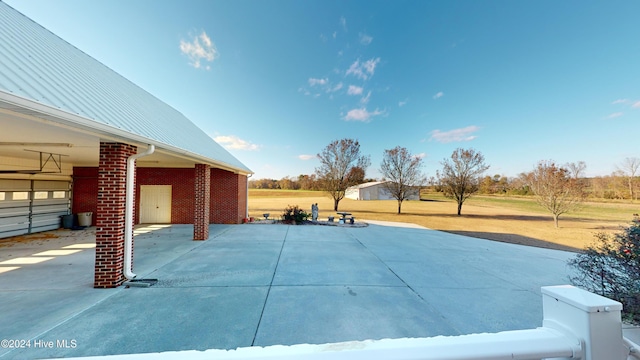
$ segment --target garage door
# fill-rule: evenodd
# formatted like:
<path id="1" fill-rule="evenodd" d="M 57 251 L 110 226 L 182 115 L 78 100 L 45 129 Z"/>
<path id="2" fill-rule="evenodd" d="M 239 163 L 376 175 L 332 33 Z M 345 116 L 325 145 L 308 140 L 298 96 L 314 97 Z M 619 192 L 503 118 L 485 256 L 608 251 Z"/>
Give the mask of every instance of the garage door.
<path id="1" fill-rule="evenodd" d="M 0 179 L 0 238 L 57 229 L 61 226 L 60 216 L 70 213 L 70 183 L 66 181 L 11 180 L 5 179 Z"/>
<path id="2" fill-rule="evenodd" d="M 140 190 L 140 223 L 171 223 L 172 185 L 141 185 Z"/>

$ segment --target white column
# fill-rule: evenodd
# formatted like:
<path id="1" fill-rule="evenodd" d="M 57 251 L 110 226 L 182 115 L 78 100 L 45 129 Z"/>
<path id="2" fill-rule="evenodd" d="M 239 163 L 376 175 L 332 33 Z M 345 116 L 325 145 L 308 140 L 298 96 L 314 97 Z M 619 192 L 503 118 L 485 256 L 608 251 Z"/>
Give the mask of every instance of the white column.
<path id="1" fill-rule="evenodd" d="M 625 360 L 627 353 L 623 345 L 621 317 L 622 304 L 618 302 L 586 291 L 572 286 L 558 286 L 542 287 L 543 301 L 543 324 L 544 328 L 550 328 L 569 333 L 575 337 L 584 341 L 583 350 L 585 360 Z"/>

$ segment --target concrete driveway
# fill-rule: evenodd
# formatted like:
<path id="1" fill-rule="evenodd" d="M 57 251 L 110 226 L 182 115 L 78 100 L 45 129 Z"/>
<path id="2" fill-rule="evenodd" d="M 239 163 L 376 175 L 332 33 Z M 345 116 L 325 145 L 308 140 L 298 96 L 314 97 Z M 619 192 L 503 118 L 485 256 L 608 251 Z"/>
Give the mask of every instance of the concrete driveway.
<path id="1" fill-rule="evenodd" d="M 95 242 L 92 230 L 52 232 L 59 237 L 0 246 L 0 339 L 22 340 L 23 348 L 10 348 L 6 342 L 0 350 L 0 358 L 25 359 L 187 350 L 222 349 L 280 344 L 322 343 L 354 340 L 451 335 L 541 327 L 542 315 L 540 286 L 568 284 L 566 264 L 572 253 L 482 240 L 425 229 L 371 224 L 367 227 L 251 225 L 211 225 L 209 241 L 192 241 L 192 225 L 137 227 L 135 240 L 134 271 L 139 278 L 158 278 L 158 284 L 145 288 L 92 289 L 94 249 L 87 245 Z"/>

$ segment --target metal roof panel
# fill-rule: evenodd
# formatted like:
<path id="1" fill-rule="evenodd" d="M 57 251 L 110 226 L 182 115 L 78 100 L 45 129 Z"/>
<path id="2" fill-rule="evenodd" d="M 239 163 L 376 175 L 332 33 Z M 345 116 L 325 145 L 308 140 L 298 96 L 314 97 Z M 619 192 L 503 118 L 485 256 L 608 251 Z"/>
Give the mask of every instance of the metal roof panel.
<path id="1" fill-rule="evenodd" d="M 4 3 L 0 1 L 0 92 L 4 92 L 51 107 L 101 125 L 110 127 L 119 132 L 131 133 L 136 138 L 144 138 L 209 159 L 216 163 L 223 163 L 241 172 L 250 173 L 248 168 L 178 111 L 125 78 Z"/>

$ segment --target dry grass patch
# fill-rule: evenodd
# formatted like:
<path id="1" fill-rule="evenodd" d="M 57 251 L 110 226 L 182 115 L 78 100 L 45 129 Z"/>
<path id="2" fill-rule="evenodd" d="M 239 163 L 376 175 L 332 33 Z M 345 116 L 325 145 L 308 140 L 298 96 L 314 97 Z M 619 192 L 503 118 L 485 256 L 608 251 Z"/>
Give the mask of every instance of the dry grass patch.
<path id="1" fill-rule="evenodd" d="M 640 211 L 637 205 L 614 203 L 588 203 L 578 212 L 560 217 L 560 228 L 555 228 L 551 215 L 536 205 L 532 198 L 513 198 L 480 196 L 467 200 L 462 209 L 462 216 L 456 216 L 456 203 L 437 194 L 433 194 L 428 197 L 428 201 L 405 201 L 402 206 L 402 214 L 397 214 L 397 202 L 393 200 L 360 201 L 345 199 L 340 202 L 339 211 L 347 211 L 352 213 L 356 220 L 376 220 L 413 223 L 437 230 L 469 236 L 500 241 L 541 247 L 577 251 L 593 241 L 595 232 L 612 232 L 629 223 L 633 214 Z M 321 192 L 249 189 L 249 208 L 250 216 L 262 219 L 262 214 L 268 212 L 271 218 L 279 218 L 287 205 L 298 205 L 303 209 L 310 211 L 312 203 L 319 203 L 319 218 L 324 221 L 329 216 L 337 216 L 333 210 L 333 200 Z"/>

